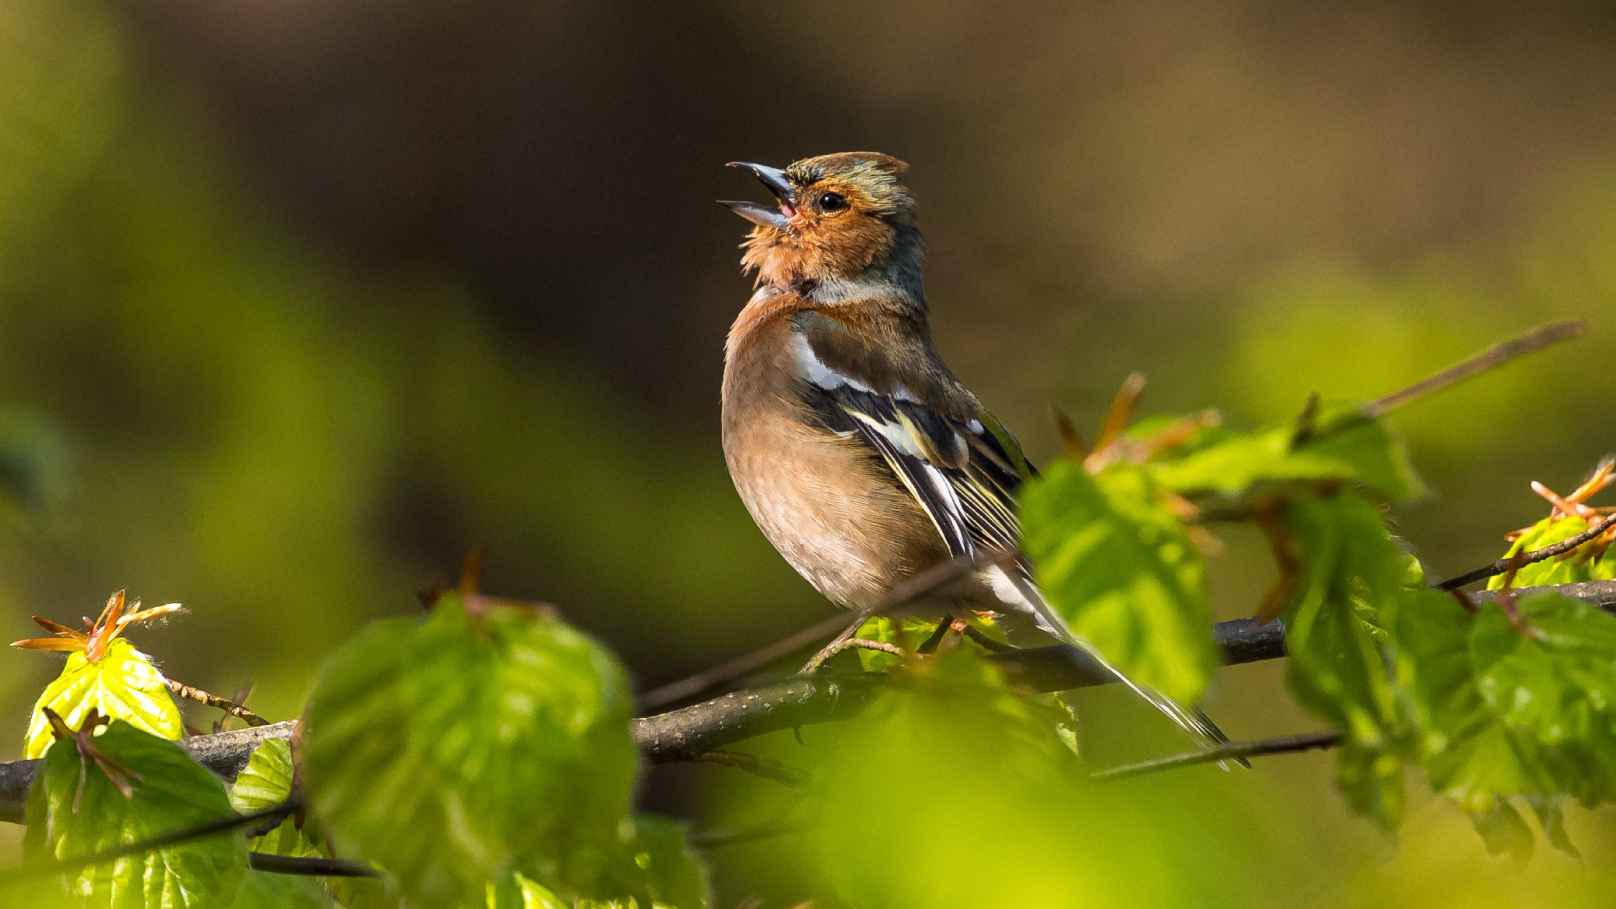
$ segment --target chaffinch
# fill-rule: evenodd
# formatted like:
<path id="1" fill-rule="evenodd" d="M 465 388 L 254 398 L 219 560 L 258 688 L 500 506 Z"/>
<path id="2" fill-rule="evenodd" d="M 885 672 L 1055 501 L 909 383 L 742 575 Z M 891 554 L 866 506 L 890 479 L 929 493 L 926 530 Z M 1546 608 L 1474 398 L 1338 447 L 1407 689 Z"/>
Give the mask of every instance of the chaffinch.
<path id="1" fill-rule="evenodd" d="M 944 364 L 932 343 L 922 285 L 923 244 L 911 194 L 898 177 L 908 165 L 885 154 L 854 152 L 804 159 L 783 170 L 744 162 L 775 197 L 777 207 L 744 201 L 723 203 L 755 225 L 744 244 L 743 269 L 756 272 L 756 291 L 731 327 L 727 341 L 722 396 L 722 444 L 735 486 L 758 526 L 792 566 L 833 603 L 859 612 L 877 606 L 892 586 L 940 562 L 985 551 L 1015 549 L 1019 539 L 1016 490 L 1033 472 L 1016 441 Z M 1042 596 L 1023 557 L 1010 565 L 985 568 L 947 590 L 943 597 L 963 607 L 1017 616 L 1110 664 L 1074 633 Z M 1130 682 L 1144 698 L 1205 744 L 1228 741 L 1203 714 Z"/>

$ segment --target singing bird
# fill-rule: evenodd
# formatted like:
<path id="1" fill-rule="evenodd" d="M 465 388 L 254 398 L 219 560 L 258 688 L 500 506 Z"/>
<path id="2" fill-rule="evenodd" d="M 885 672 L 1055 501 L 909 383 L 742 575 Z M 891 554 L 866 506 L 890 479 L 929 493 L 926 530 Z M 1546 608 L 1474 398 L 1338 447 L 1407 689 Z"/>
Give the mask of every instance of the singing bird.
<path id="1" fill-rule="evenodd" d="M 722 442 L 729 469 L 740 497 L 765 535 L 795 569 L 833 603 L 858 612 L 877 606 L 893 585 L 950 559 L 1015 548 L 1020 535 L 1015 493 L 1033 472 L 1016 441 L 944 364 L 932 342 L 922 281 L 923 246 L 912 195 L 899 178 L 908 165 L 883 153 L 855 152 L 808 158 L 781 169 L 741 161 L 774 196 L 775 204 L 723 202 L 754 225 L 744 244 L 743 270 L 756 273 L 756 289 L 728 333 L 722 391 Z M 1039 591 L 1026 560 L 984 568 L 946 590 L 946 598 L 962 606 L 1029 620 L 1044 632 L 1085 651 L 1204 745 L 1228 741 L 1204 714 L 1121 677 L 1090 644 L 1076 636 Z"/>

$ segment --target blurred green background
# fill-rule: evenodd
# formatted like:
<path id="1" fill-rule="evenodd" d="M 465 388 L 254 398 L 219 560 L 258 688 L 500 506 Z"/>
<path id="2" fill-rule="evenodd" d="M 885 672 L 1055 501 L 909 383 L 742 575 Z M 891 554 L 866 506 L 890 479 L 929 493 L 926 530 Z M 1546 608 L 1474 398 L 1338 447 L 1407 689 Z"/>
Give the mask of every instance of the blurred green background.
<path id="1" fill-rule="evenodd" d="M 1397 418 L 1436 494 L 1397 513 L 1399 528 L 1438 573 L 1452 574 L 1500 555 L 1503 533 L 1544 513 L 1527 481 L 1568 491 L 1613 443 L 1616 323 L 1616 16 L 1600 3 L 1079 2 L 578 3 L 501 0 L 10 0 L 0 6 L 0 478 L 10 494 L 0 525 L 0 628 L 28 637 L 33 612 L 69 622 L 122 586 L 148 604 L 183 601 L 190 616 L 131 636 L 177 679 L 225 694 L 251 679 L 260 713 L 294 717 L 321 657 L 368 619 L 416 610 L 413 592 L 487 543 L 490 591 L 550 601 L 617 649 L 647 688 L 796 630 L 830 610 L 764 543 L 732 492 L 717 440 L 722 334 L 750 290 L 736 263 L 745 225 L 712 202 L 757 192 L 725 163 L 874 148 L 909 160 L 930 251 L 927 276 L 938 344 L 954 368 L 1043 460 L 1055 450 L 1051 401 L 1091 427 L 1128 371 L 1148 373 L 1147 412 L 1219 406 L 1236 426 L 1294 414 L 1309 392 L 1371 398 L 1418 379 L 1475 349 L 1556 317 L 1588 318 L 1584 340 L 1410 407 Z M 1242 906 L 1604 906 L 1616 875 L 1616 824 L 1608 814 L 1572 815 L 1584 862 L 1543 851 L 1524 871 L 1486 857 L 1466 821 L 1442 804 L 1421 804 L 1396 844 L 1350 816 L 1330 787 L 1327 755 L 1266 760 L 1251 774 L 1190 771 L 1169 785 Z M 782 907 L 813 894 L 796 837 L 715 853 L 722 906 L 755 893 Z M 1278 665 L 1226 671 L 1212 711 L 1236 738 L 1314 728 L 1281 694 Z M 722 815 L 766 784 L 704 768 L 656 771 L 645 799 L 662 809 Z M 49 655 L 0 655 L 0 757 L 18 754 L 30 702 L 58 667 Z M 1270 576 L 1254 539 L 1236 532 L 1212 570 L 1221 617 L 1248 614 Z M 892 800 L 926 797 L 884 768 L 877 778 Z"/>

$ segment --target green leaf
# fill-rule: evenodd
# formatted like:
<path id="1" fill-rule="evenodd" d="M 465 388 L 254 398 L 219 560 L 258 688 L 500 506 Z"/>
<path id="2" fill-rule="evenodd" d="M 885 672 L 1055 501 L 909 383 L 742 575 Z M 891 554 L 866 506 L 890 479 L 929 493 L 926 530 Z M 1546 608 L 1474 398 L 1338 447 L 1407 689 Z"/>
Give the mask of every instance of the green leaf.
<path id="1" fill-rule="evenodd" d="M 1383 745 L 1367 745 L 1349 741 L 1340 748 L 1337 756 L 1336 779 L 1339 788 L 1351 807 L 1360 814 L 1375 820 L 1389 830 L 1403 815 L 1405 804 L 1403 759 L 1396 753 Z"/>
<path id="2" fill-rule="evenodd" d="M 866 620 L 855 633 L 860 638 L 894 644 L 911 650 L 909 643 L 914 636 L 907 628 L 908 619 L 879 615 Z M 903 658 L 888 653 L 860 648 L 857 652 L 862 670 L 869 672 L 889 670 L 903 664 Z"/>
<path id="3" fill-rule="evenodd" d="M 812 834 L 836 898 L 819 901 L 853 909 L 1110 906 L 1149 909 L 1207 905 L 1217 872 L 1205 847 L 1204 826 L 1220 808 L 1215 786 L 1190 797 L 1180 778 L 1166 774 L 1139 785 L 1088 785 L 1078 763 L 1034 704 L 1009 692 L 1000 672 L 961 647 L 899 671 L 904 675 L 864 714 L 869 720 L 826 727 L 832 752 L 818 779 L 823 787 L 819 822 Z"/>
<path id="4" fill-rule="evenodd" d="M 1470 638 L 1476 623 L 1456 602 L 1437 594 L 1399 612 L 1396 631 L 1399 676 L 1404 679 L 1418 739 L 1415 755 L 1434 790 L 1449 797 L 1474 816 L 1490 811 L 1497 794 L 1552 791 L 1554 784 L 1535 749 L 1504 724 L 1482 696 L 1477 685 Z"/>
<path id="5" fill-rule="evenodd" d="M 347 877 L 327 878 L 326 885 L 342 909 L 408 909 L 396 883 L 386 875 L 381 878 Z"/>
<path id="6" fill-rule="evenodd" d="M 1524 631 L 1513 625 L 1499 604 L 1487 604 L 1477 616 L 1469 643 L 1476 671 L 1476 687 L 1484 703 L 1510 730 L 1533 744 L 1542 763 L 1558 782 L 1517 790 L 1525 794 L 1552 795 L 1561 790 L 1591 805 L 1616 798 L 1616 681 L 1616 618 L 1587 602 L 1549 593 L 1524 596 L 1516 604 Z"/>
<path id="7" fill-rule="evenodd" d="M 914 653 L 938 631 L 938 620 L 909 616 L 894 617 L 879 615 L 866 620 L 856 632 L 856 637 L 896 645 L 908 653 Z M 887 671 L 903 665 L 904 658 L 882 651 L 858 648 L 857 652 L 863 672 Z M 992 620 L 969 613 L 955 617 L 955 621 L 967 621 L 976 631 L 989 638 L 1003 643 L 1004 635 Z"/>
<path id="8" fill-rule="evenodd" d="M 1355 742 L 1381 745 L 1385 731 L 1395 723 L 1397 707 L 1391 684 L 1389 660 L 1382 650 L 1383 628 L 1404 593 L 1405 553 L 1390 539 L 1377 508 L 1357 495 L 1341 494 L 1321 499 L 1303 498 L 1288 503 L 1284 516 L 1301 558 L 1295 598 L 1284 614 L 1292 685 L 1306 707 L 1346 731 Z"/>
<path id="9" fill-rule="evenodd" d="M 1193 703 L 1202 695 L 1221 659 L 1211 635 L 1203 562 L 1184 525 L 1166 505 L 1145 470 L 1133 464 L 1116 463 L 1092 478 L 1077 463 L 1062 459 L 1024 489 L 1022 500 L 1023 546 L 1037 570 L 1040 587 L 1077 634 L 1094 645 L 1125 675 L 1183 703 Z"/>
<path id="10" fill-rule="evenodd" d="M 574 909 L 571 903 L 563 900 L 548 888 L 518 873 L 513 873 L 508 880 L 499 885 L 490 884 L 487 889 L 486 909 Z"/>
<path id="11" fill-rule="evenodd" d="M 1536 586 L 1616 579 L 1616 560 L 1605 551 L 1596 550 L 1588 543 L 1565 555 L 1521 566 L 1513 580 L 1513 586 Z M 1574 537 L 1589 530 L 1586 521 L 1579 516 L 1561 516 L 1543 519 L 1515 540 L 1503 557 L 1510 558 L 1520 553 L 1538 550 Z M 1496 590 L 1503 588 L 1506 576 L 1499 575 L 1488 580 L 1487 589 Z"/>
<path id="12" fill-rule="evenodd" d="M 58 742 L 48 749 L 28 801 L 28 837 L 24 848 L 30 858 L 72 859 L 235 815 L 221 782 L 177 745 L 119 721 L 114 721 L 93 738 L 93 747 L 121 766 L 140 775 L 127 798 L 95 762 L 81 756 L 73 741 Z M 245 872 L 247 846 L 239 830 L 187 842 L 66 873 L 62 879 L 69 892 L 87 899 L 86 906 L 122 909 L 214 907 L 230 905 Z"/>
<path id="13" fill-rule="evenodd" d="M 182 717 L 167 688 L 163 677 L 149 658 L 122 638 L 114 640 L 100 660 L 91 663 L 82 652 L 70 653 L 60 675 L 47 686 L 35 706 L 25 740 L 25 758 L 36 758 L 43 754 L 52 741 L 51 727 L 41 708 L 50 707 L 72 728 L 78 728 L 91 708 L 165 739 L 178 740 L 184 731 Z"/>
<path id="14" fill-rule="evenodd" d="M 229 909 L 329 909 L 334 905 L 316 878 L 263 872 L 249 869 Z"/>
<path id="15" fill-rule="evenodd" d="M 1521 866 L 1531 857 L 1534 847 L 1533 833 L 1518 810 L 1505 799 L 1494 799 L 1485 808 L 1470 811 L 1470 816 L 1488 851 L 1493 854 L 1509 854 Z"/>
<path id="16" fill-rule="evenodd" d="M 238 776 L 230 791 L 230 803 L 239 813 L 250 813 L 281 804 L 291 793 L 294 771 L 290 744 L 286 739 L 269 738 L 254 749 L 245 768 Z M 295 819 L 289 817 L 275 829 L 251 840 L 251 851 L 286 856 L 320 856 L 325 853 L 304 833 L 297 828 Z"/>
<path id="17" fill-rule="evenodd" d="M 1565 828 L 1564 815 L 1564 798 L 1556 796 L 1547 797 L 1535 796 L 1527 799 L 1540 824 L 1545 836 L 1553 846 L 1572 858 L 1581 858 L 1581 853 L 1572 843 Z"/>
<path id="18" fill-rule="evenodd" d="M 1293 601 L 1284 614 L 1290 688 L 1305 708 L 1344 731 L 1349 739 L 1338 760 L 1338 782 L 1354 807 L 1389 828 L 1402 817 L 1401 762 L 1390 755 L 1405 733 L 1385 642 L 1387 625 L 1395 618 L 1400 600 L 1420 594 L 1405 587 L 1409 557 L 1390 537 L 1376 508 L 1358 495 L 1343 493 L 1325 498 L 1300 498 L 1286 504 L 1284 519 L 1299 553 L 1300 567 Z"/>
<path id="19" fill-rule="evenodd" d="M 596 886 L 596 895 L 620 901 L 633 900 L 642 906 L 672 909 L 706 909 L 710 899 L 710 889 L 706 867 L 688 842 L 683 824 L 665 817 L 643 814 L 621 825 L 619 851 L 601 884 Z"/>
<path id="20" fill-rule="evenodd" d="M 1181 494 L 1212 493 L 1239 498 L 1259 487 L 1274 484 L 1335 482 L 1361 483 L 1394 500 L 1419 497 L 1425 489 L 1409 461 L 1402 440 L 1383 419 L 1365 420 L 1353 404 L 1330 405 L 1315 421 L 1315 429 L 1298 445 L 1296 424 L 1288 424 L 1252 434 L 1213 429 L 1200 433 L 1196 443 L 1181 457 L 1151 463 L 1153 478 L 1165 488 Z"/>
<path id="21" fill-rule="evenodd" d="M 618 845 L 617 828 L 627 809 L 638 758 L 629 730 L 632 702 L 626 673 L 605 649 L 560 621 L 523 608 L 486 604 L 469 616 L 460 596 L 448 594 L 425 620 L 396 619 L 375 623 L 329 658 L 311 701 L 304 751 L 307 788 L 314 814 L 326 824 L 342 852 L 375 861 L 391 873 L 413 905 L 436 907 L 483 900 L 487 883 L 516 870 L 538 880 L 584 889 L 605 869 Z"/>
<path id="22" fill-rule="evenodd" d="M 1397 620 L 1396 636 L 1400 677 L 1404 679 L 1420 741 L 1418 757 L 1434 789 L 1454 800 L 1471 816 L 1490 849 L 1522 856 L 1531 848 L 1529 829 L 1510 799 L 1519 796 L 1538 814 L 1547 838 L 1561 850 L 1574 852 L 1560 818 L 1559 801 L 1569 795 L 1591 806 L 1616 798 L 1616 710 L 1610 699 L 1616 692 L 1616 619 L 1591 604 L 1552 594 L 1529 595 L 1517 601 L 1518 625 L 1497 602 L 1485 602 L 1474 617 L 1448 598 L 1433 594 L 1416 608 L 1405 606 Z"/>

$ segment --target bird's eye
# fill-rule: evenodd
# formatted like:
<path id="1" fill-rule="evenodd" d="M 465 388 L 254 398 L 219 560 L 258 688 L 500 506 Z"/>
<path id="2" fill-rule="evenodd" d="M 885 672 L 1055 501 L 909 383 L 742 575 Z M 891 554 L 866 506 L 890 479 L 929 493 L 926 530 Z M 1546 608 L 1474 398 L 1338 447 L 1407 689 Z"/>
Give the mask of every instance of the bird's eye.
<path id="1" fill-rule="evenodd" d="M 818 206 L 822 212 L 838 212 L 847 209 L 849 205 L 845 197 L 837 193 L 828 192 L 821 195 L 818 199 Z"/>

